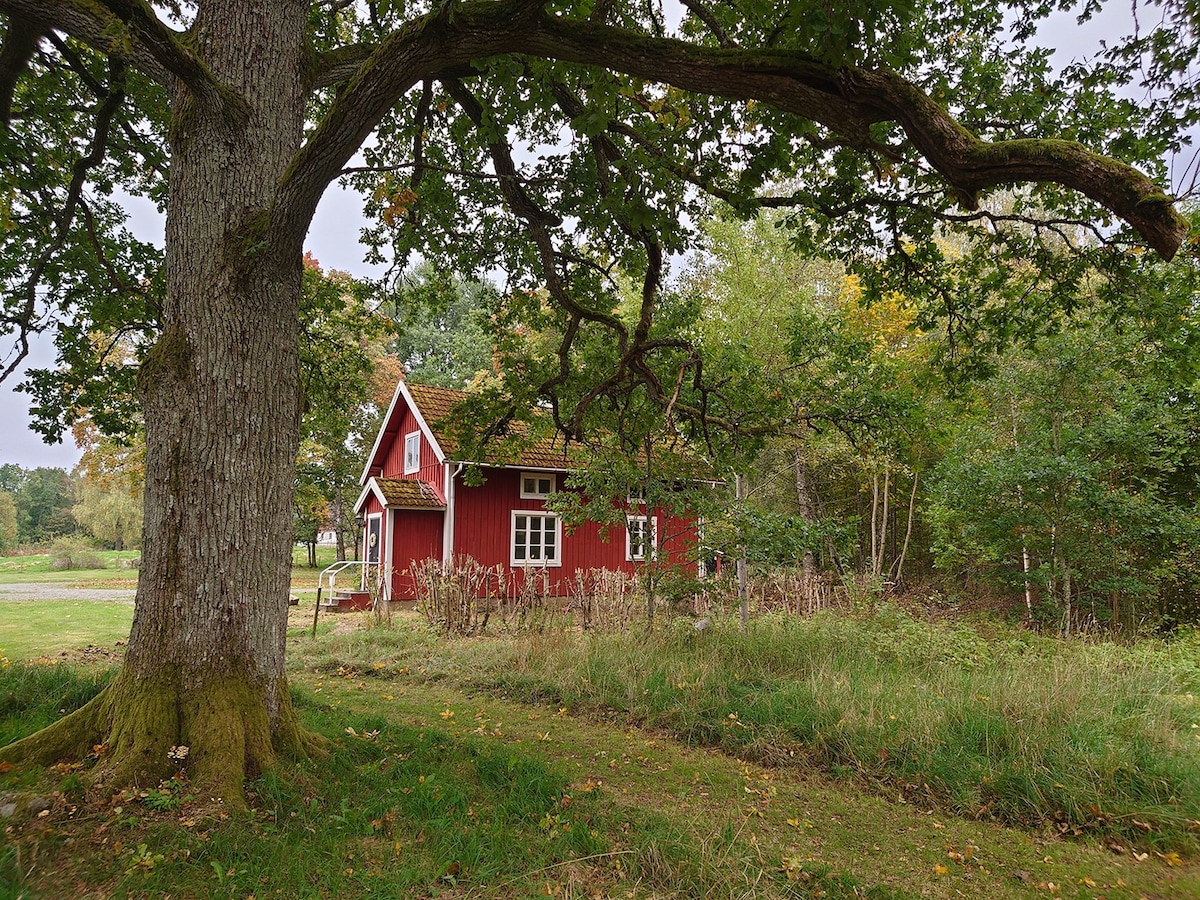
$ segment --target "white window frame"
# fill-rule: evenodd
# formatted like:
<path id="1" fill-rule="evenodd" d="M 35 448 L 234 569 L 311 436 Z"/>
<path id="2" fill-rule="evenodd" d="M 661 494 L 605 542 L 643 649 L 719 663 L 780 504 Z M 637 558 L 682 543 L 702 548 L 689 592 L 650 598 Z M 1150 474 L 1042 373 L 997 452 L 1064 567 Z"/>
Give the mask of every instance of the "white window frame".
<path id="1" fill-rule="evenodd" d="M 418 473 L 420 466 L 420 443 L 421 433 L 419 429 L 405 435 L 405 443 L 403 473 L 407 475 Z"/>
<path id="2" fill-rule="evenodd" d="M 627 562 L 642 562 L 648 558 L 653 559 L 657 556 L 658 516 L 636 515 L 627 515 L 625 533 L 625 558 Z M 645 537 L 642 542 L 642 553 L 635 556 L 633 547 L 632 530 L 636 522 L 640 527 L 641 532 L 644 536 L 649 530 L 649 554 L 646 553 Z"/>
<path id="3" fill-rule="evenodd" d="M 510 566 L 518 568 L 529 567 L 562 567 L 562 522 L 558 515 L 540 510 L 512 510 L 510 522 Z M 530 532 L 528 519 L 535 518 L 541 521 L 548 520 L 553 522 L 554 547 L 555 553 L 553 558 L 528 559 L 529 544 L 528 537 Z M 525 547 L 526 559 L 519 559 L 517 554 L 518 518 L 526 518 L 524 533 L 526 537 Z M 544 548 L 545 524 L 539 526 L 539 547 Z"/>
<path id="4" fill-rule="evenodd" d="M 556 490 L 557 481 L 555 473 L 521 471 L 519 477 L 520 499 L 545 500 Z M 526 478 L 531 478 L 535 480 L 535 487 L 538 480 L 545 479 L 549 480 L 549 490 L 544 493 L 536 491 L 526 491 Z"/>

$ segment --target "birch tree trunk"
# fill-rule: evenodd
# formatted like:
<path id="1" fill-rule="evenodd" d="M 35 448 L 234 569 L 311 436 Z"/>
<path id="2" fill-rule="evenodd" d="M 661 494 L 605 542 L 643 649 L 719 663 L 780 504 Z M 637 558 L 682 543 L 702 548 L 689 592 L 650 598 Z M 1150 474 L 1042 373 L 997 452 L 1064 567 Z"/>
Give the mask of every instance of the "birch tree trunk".
<path id="1" fill-rule="evenodd" d="M 882 508 L 880 519 L 880 531 L 878 545 L 878 555 L 875 561 L 874 572 L 876 577 L 881 576 L 884 570 L 883 561 L 886 554 L 888 525 L 890 510 L 889 506 L 890 488 L 890 464 L 885 463 Z"/>
<path id="2" fill-rule="evenodd" d="M 919 469 L 914 468 L 913 475 L 913 482 L 908 505 L 905 534 L 900 552 L 896 561 L 894 579 L 897 585 L 902 581 L 903 567 L 909 546 L 913 528 L 915 505 L 915 500 L 918 491 L 919 477 Z"/>
<path id="3" fill-rule="evenodd" d="M 1023 525 L 1020 530 L 1021 536 L 1022 571 L 1024 578 L 1024 596 L 1026 608 L 1026 621 L 1032 624 L 1033 590 L 1030 578 L 1031 560 L 1026 539 L 1026 531 Z M 1014 452 L 1019 451 L 1017 418 L 1015 400 L 1010 396 L 1010 406 Z M 1016 490 L 1018 502 L 1024 514 L 1024 494 L 1022 486 L 1018 483 Z"/>
<path id="4" fill-rule="evenodd" d="M 806 524 L 813 525 L 816 521 L 815 505 L 812 497 L 808 474 L 808 468 L 803 446 L 795 451 L 794 460 L 795 482 L 799 514 Z M 807 613 L 813 612 L 818 602 L 818 595 L 815 554 L 811 546 L 805 546 L 802 553 L 801 566 Z"/>
<path id="5" fill-rule="evenodd" d="M 878 557 L 878 523 L 880 500 L 879 477 L 875 471 L 872 475 L 872 490 L 870 532 L 870 573 L 875 574 L 876 561 Z"/>
<path id="6" fill-rule="evenodd" d="M 739 601 L 739 619 L 741 630 L 745 629 L 748 623 L 749 609 L 747 562 L 746 555 L 745 534 L 739 534 L 738 558 L 736 564 L 737 590 Z M 739 512 L 742 512 L 742 503 L 746 498 L 745 480 L 743 475 L 737 474 L 735 478 L 735 498 L 738 502 Z"/>

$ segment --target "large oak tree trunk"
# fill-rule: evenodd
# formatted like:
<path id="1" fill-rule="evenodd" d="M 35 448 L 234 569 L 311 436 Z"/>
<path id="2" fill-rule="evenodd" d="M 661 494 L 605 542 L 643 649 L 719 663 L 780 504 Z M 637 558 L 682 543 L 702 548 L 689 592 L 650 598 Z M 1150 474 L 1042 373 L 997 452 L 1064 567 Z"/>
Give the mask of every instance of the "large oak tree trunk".
<path id="1" fill-rule="evenodd" d="M 138 378 L 146 425 L 145 531 L 134 622 L 122 671 L 101 696 L 62 723 L 6 749 L 5 756 L 48 759 L 107 743 L 100 771 L 120 782 L 153 783 L 177 764 L 168 757 L 173 747 L 186 746 L 193 783 L 214 795 L 239 803 L 243 778 L 271 764 L 276 750 L 305 742 L 291 709 L 284 668 L 290 566 L 291 508 L 300 411 L 298 360 L 301 247 L 272 245 L 267 228 L 274 190 L 301 139 L 304 105 L 301 72 L 306 3 L 257 3 L 205 4 L 193 33 L 214 75 L 247 101 L 248 107 L 199 103 L 182 86 L 174 99 L 166 254 L 168 289 L 161 336 Z"/>

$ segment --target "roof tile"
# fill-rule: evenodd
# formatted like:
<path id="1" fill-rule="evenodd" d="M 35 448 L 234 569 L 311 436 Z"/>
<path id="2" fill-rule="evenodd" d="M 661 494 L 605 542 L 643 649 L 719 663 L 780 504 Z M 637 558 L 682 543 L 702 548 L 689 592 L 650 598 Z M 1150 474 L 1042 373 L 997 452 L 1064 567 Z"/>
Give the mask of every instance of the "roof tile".
<path id="1" fill-rule="evenodd" d="M 459 455 L 459 445 L 449 425 L 453 420 L 455 406 L 470 396 L 467 392 L 405 381 L 405 385 L 446 457 L 458 461 L 463 461 Z M 501 459 L 497 456 L 484 460 L 493 464 L 567 471 L 578 466 L 578 461 L 573 458 L 575 451 L 568 452 L 561 437 L 552 435 L 535 440 L 530 446 L 522 448 L 515 459 Z"/>
<path id="2" fill-rule="evenodd" d="M 444 509 L 445 505 L 430 486 L 419 480 L 405 479 L 377 478 L 376 481 L 388 507 L 413 508 Z"/>

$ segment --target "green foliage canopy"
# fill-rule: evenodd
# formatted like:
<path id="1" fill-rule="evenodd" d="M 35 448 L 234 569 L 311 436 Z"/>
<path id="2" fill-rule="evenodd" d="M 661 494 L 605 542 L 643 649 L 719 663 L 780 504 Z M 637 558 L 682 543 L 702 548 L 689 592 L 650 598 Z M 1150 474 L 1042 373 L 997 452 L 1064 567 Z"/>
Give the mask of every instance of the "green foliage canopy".
<path id="1" fill-rule="evenodd" d="M 506 385 L 500 419 L 544 396 L 563 430 L 579 435 L 591 405 L 638 386 L 700 428 L 728 424 L 740 398 L 721 398 L 719 378 L 707 378 L 694 344 L 672 332 L 662 294 L 668 257 L 689 246 L 703 192 L 720 197 L 740 212 L 779 207 L 800 246 L 843 257 L 875 297 L 900 288 L 967 343 L 1004 338 L 1036 324 L 1089 271 L 1123 272 L 1136 263 L 1126 251 L 1140 241 L 1173 255 L 1187 229 L 1164 191 L 1164 154 L 1177 150 L 1198 115 L 1193 73 L 1198 28 L 1190 5 L 1168 0 L 1153 23 L 1056 73 L 1035 38 L 1037 25 L 1058 9 L 1091 19 L 1105 4 L 1014 0 L 1001 4 L 858 1 L 846 4 L 687 1 L 673 22 L 654 4 L 532 2 L 454 3 L 314 3 L 309 13 L 309 128 L 269 215 L 282 232 L 303 231 L 325 185 L 340 174 L 365 193 L 377 223 L 366 235 L 381 256 L 453 260 L 462 274 L 503 270 L 508 280 L 497 326 L 540 316 L 560 337 L 553 354 Z M 56 326 L 62 373 L 37 373 L 31 380 L 47 434 L 81 408 L 110 432 L 129 422 L 135 369 L 159 330 L 161 254 L 124 230 L 118 191 L 168 204 L 169 83 L 174 76 L 195 97 L 236 107 L 187 48 L 195 9 L 177 4 L 0 2 L 0 152 L 7 180 L 0 202 L 4 311 L 0 329 L 17 336 L 14 370 L 33 332 Z M 957 280 L 946 278 L 947 254 L 936 238 L 948 230 L 971 235 L 974 244 Z M 1001 211 L 987 194 L 1026 181 L 1040 185 Z M 637 316 L 623 319 L 618 271 L 634 278 Z M 1010 284 L 1016 259 L 1035 261 L 1023 283 Z M 133 342 L 133 360 L 109 352 L 119 338 Z M 1074 248 L 1070 255 L 1043 250 L 1047 236 Z M 361 166 L 348 161 L 371 133 Z M 679 392 L 663 372 L 682 373 Z M 997 306 L 997 289 L 1018 302 Z"/>

